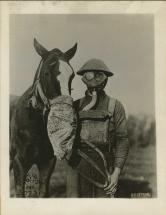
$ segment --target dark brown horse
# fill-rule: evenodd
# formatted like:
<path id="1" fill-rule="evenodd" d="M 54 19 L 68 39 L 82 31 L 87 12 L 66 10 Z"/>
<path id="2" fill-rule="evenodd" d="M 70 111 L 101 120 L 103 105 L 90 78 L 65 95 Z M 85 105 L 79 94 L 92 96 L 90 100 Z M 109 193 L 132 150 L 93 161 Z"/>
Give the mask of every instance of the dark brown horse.
<path id="1" fill-rule="evenodd" d="M 46 126 L 47 118 L 50 106 L 50 101 L 60 95 L 70 95 L 71 91 L 71 83 L 74 76 L 74 72 L 69 62 L 76 52 L 77 44 L 74 45 L 71 49 L 64 53 L 58 49 L 54 49 L 50 51 L 46 49 L 34 39 L 34 46 L 37 52 L 42 58 L 37 70 L 32 86 L 20 97 L 15 101 L 12 102 L 10 109 L 10 150 L 11 168 L 13 168 L 14 174 L 16 197 L 25 197 L 24 188 L 25 180 L 28 170 L 33 166 L 31 165 L 36 164 L 39 170 L 39 197 L 44 197 L 48 196 L 49 180 L 54 168 L 56 161 L 53 151 L 53 149 L 48 137 Z"/>

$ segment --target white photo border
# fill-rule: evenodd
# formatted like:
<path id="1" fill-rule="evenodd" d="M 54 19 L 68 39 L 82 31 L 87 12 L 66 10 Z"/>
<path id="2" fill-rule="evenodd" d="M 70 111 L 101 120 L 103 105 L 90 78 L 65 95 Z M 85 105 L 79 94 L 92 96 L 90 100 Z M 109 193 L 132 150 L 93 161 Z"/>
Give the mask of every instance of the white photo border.
<path id="1" fill-rule="evenodd" d="M 166 164 L 165 160 L 166 152 L 165 136 L 166 94 L 166 89 L 165 85 L 166 75 L 166 30 L 165 26 L 166 20 L 166 2 L 162 1 L 95 1 L 32 1 L 15 1 L 7 2 L 3 1 L 1 4 L 1 83 L 1 101 L 0 99 L 1 104 L 0 108 L 1 112 L 1 125 L 0 129 L 1 145 L 0 144 L 1 159 L 1 215 L 28 215 L 34 215 L 38 214 L 42 215 L 53 214 L 64 215 L 87 214 L 110 214 L 119 215 L 123 213 L 128 215 L 133 214 L 139 214 L 164 215 L 166 210 Z M 10 198 L 9 193 L 9 139 L 9 15 L 12 14 L 88 14 L 153 14 L 154 18 L 155 32 L 155 99 L 156 121 L 156 134 L 157 138 L 156 142 L 157 158 L 157 198 L 147 199 L 59 199 L 55 198 L 51 199 L 20 199 Z"/>

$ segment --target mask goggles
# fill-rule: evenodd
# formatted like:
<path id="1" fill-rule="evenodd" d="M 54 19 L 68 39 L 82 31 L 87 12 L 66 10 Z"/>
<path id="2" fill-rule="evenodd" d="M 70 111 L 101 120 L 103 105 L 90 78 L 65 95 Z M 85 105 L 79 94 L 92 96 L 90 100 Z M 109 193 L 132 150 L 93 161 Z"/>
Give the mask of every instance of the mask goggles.
<path id="1" fill-rule="evenodd" d="M 104 72 L 100 71 L 96 72 L 97 71 L 93 72 L 95 71 L 89 71 L 85 72 L 82 78 L 82 81 L 86 84 L 88 88 L 96 88 L 102 84 L 107 78 L 107 77 Z"/>

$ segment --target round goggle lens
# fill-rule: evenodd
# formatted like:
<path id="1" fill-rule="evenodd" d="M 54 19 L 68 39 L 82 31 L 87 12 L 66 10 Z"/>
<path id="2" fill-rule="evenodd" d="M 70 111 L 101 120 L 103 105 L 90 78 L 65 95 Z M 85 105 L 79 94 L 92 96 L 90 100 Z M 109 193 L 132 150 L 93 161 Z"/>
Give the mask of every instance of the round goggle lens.
<path id="1" fill-rule="evenodd" d="M 94 72 L 86 72 L 84 75 L 87 80 L 89 81 L 93 79 L 94 77 Z"/>
<path id="2" fill-rule="evenodd" d="M 95 74 L 95 79 L 96 81 L 100 81 L 104 78 L 105 74 L 103 72 L 99 72 Z"/>

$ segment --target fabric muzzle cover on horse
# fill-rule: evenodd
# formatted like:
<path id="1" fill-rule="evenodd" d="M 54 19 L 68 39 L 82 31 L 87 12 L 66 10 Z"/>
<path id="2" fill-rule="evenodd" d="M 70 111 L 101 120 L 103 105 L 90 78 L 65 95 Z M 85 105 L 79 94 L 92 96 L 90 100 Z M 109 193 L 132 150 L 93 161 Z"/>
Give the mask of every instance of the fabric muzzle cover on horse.
<path id="1" fill-rule="evenodd" d="M 76 134 L 76 114 L 74 113 L 73 106 L 73 99 L 69 96 L 60 96 L 55 99 L 52 102 L 49 114 L 48 115 L 47 127 L 48 135 L 54 151 L 54 153 L 58 159 L 62 160 L 64 158 L 68 160 L 72 152 L 72 149 L 74 141 Z"/>

